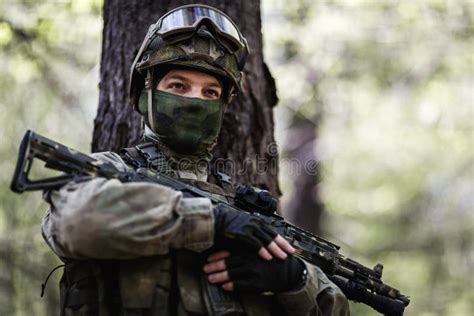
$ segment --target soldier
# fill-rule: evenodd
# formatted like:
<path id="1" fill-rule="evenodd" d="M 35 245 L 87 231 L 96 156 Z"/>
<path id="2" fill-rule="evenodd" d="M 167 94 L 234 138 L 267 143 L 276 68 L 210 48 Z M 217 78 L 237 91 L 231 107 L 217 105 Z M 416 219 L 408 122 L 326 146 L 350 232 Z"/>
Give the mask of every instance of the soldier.
<path id="1" fill-rule="evenodd" d="M 213 205 L 209 199 L 184 196 L 180 192 L 159 184 L 145 183 L 122 183 L 117 180 L 96 179 L 72 182 L 58 190 L 48 192 L 44 195 L 51 206 L 43 221 L 42 230 L 45 240 L 59 258 L 65 262 L 65 270 L 60 283 L 61 315 L 275 315 L 349 315 L 348 303 L 341 291 L 319 269 L 293 256 L 294 249 L 268 226 L 253 216 L 230 209 L 223 204 Z M 230 201 L 234 195 L 231 184 L 222 177 L 221 186 L 207 183 L 207 165 L 212 157 L 210 151 L 216 142 L 226 107 L 240 89 L 242 72 L 248 53 L 247 42 L 231 19 L 221 11 L 205 5 L 190 5 L 177 8 L 167 13 L 151 26 L 132 66 L 130 97 L 132 105 L 144 118 L 144 143 L 123 150 L 120 154 L 110 152 L 94 154 L 95 158 L 114 164 L 121 171 L 144 168 L 171 175 Z"/>

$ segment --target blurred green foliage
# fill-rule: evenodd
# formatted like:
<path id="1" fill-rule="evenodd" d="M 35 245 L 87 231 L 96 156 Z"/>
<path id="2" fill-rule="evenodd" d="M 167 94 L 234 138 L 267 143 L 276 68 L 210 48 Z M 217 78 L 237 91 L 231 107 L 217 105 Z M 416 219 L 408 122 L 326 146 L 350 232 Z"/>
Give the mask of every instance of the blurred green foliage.
<path id="1" fill-rule="evenodd" d="M 292 116 L 299 115 L 311 120 L 320 119 L 316 142 L 317 156 L 320 160 L 322 197 L 327 210 L 324 226 L 327 236 L 341 244 L 343 253 L 368 265 L 380 262 L 385 264 L 384 280 L 412 296 L 412 302 L 407 310 L 406 315 L 472 315 L 474 311 L 474 280 L 471 275 L 474 264 L 474 62 L 473 22 L 474 4 L 470 1 L 317 1 L 305 0 L 289 2 L 266 0 L 264 4 L 263 26 L 266 44 L 265 56 L 277 81 L 280 101 L 276 110 L 277 134 L 280 143 L 285 143 Z M 376 315 L 364 306 L 352 304 L 355 315 Z M 291 190 L 287 175 L 281 174 L 284 193 Z"/>
<path id="2" fill-rule="evenodd" d="M 98 92 L 98 66 L 100 54 L 102 23 L 101 15 L 102 1 L 17 1 L 5 0 L 0 2 L 0 138 L 0 161 L 0 189 L 0 315 L 58 315 L 58 284 L 60 273 L 56 272 L 47 285 L 45 298 L 40 298 L 41 285 L 50 270 L 60 263 L 43 241 L 40 230 L 41 218 L 47 208 L 39 193 L 16 195 L 9 190 L 9 184 L 14 168 L 19 143 L 25 131 L 31 129 L 84 151 L 89 151 L 93 119 L 97 108 Z"/>
<path id="3" fill-rule="evenodd" d="M 474 5 L 468 1 L 310 1 L 264 0 L 262 12 L 266 59 L 277 82 L 280 100 L 276 113 L 277 137 L 283 145 L 291 117 L 298 115 L 313 120 L 319 118 L 316 147 L 322 174 L 321 186 L 327 210 L 324 226 L 327 236 L 343 246 L 342 252 L 368 265 L 382 262 L 386 266 L 384 279 L 413 297 L 406 315 L 471 315 L 474 310 L 474 282 L 470 272 L 474 267 L 474 187 L 473 20 Z M 57 284 L 60 273 L 54 274 L 48 285 L 44 299 L 39 298 L 40 286 L 49 271 L 59 263 L 42 240 L 39 225 L 46 206 L 38 194 L 14 195 L 8 188 L 16 157 L 17 147 L 25 130 L 30 129 L 84 151 L 89 152 L 93 121 L 98 101 L 98 66 L 100 54 L 102 23 L 101 13 L 102 1 L 24 1 L 0 0 L 0 137 L 1 172 L 0 177 L 0 315 L 57 315 Z M 359 304 L 353 304 L 354 315 L 376 315 L 371 310 Z M 291 191 L 286 175 L 281 174 L 284 194 Z"/>

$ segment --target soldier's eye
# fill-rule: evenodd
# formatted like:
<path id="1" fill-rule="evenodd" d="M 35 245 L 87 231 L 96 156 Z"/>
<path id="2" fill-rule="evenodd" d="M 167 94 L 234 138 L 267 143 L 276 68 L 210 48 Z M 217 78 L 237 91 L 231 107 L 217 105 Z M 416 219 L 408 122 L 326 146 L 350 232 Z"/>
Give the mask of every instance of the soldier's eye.
<path id="1" fill-rule="evenodd" d="M 220 96 L 219 92 L 217 90 L 211 89 L 207 89 L 209 90 L 205 90 L 207 91 L 205 92 L 207 96 L 209 96 L 213 98 L 219 98 Z"/>
<path id="2" fill-rule="evenodd" d="M 171 83 L 169 86 L 169 88 L 174 89 L 181 90 L 185 88 L 183 84 L 181 83 Z"/>

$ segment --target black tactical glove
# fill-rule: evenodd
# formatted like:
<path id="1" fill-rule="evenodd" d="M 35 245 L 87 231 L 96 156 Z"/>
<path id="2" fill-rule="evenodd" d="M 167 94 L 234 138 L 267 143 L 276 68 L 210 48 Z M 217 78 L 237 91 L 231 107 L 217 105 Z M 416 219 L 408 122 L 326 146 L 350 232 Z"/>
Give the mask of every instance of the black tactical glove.
<path id="1" fill-rule="evenodd" d="M 234 210 L 224 204 L 220 204 L 214 208 L 215 226 L 215 239 L 218 244 L 222 244 L 222 239 L 223 237 L 227 239 L 226 241 L 233 240 L 243 243 L 252 249 L 258 250 L 262 247 L 266 246 L 278 235 L 275 231 L 261 219 L 254 215 Z"/>
<path id="2" fill-rule="evenodd" d="M 284 260 L 275 259 L 268 261 L 259 258 L 253 254 L 244 254 L 229 257 L 225 259 L 226 270 L 228 271 L 230 281 L 234 283 L 234 290 L 236 293 L 251 294 L 261 294 L 267 292 L 277 293 L 299 289 L 303 287 L 306 281 L 307 271 L 304 263 L 299 259 L 293 256 L 289 256 Z"/>

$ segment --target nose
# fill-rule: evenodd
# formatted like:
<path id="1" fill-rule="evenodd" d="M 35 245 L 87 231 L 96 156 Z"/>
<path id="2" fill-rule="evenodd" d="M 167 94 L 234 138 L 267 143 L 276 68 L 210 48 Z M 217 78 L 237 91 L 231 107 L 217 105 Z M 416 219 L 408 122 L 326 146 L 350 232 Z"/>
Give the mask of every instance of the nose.
<path id="1" fill-rule="evenodd" d="M 190 90 L 186 96 L 189 97 L 205 99 L 204 98 L 203 94 L 202 96 L 201 88 L 199 87 L 192 87 L 194 88 Z"/>
<path id="2" fill-rule="evenodd" d="M 173 110 L 173 114 L 177 116 L 185 116 L 189 115 L 193 116 L 195 115 L 199 115 L 202 110 L 203 112 L 203 108 L 198 105 L 190 103 L 186 104 L 184 104 L 179 107 L 175 107 Z"/>

